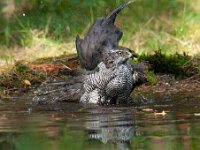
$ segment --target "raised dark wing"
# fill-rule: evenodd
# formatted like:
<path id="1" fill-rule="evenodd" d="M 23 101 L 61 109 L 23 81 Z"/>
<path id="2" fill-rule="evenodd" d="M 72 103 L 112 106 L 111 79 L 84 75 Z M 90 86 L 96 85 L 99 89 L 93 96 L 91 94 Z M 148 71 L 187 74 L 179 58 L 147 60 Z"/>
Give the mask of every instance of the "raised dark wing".
<path id="1" fill-rule="evenodd" d="M 76 45 L 77 51 L 80 61 L 81 66 L 86 69 L 88 70 L 92 70 L 97 67 L 97 66 L 102 60 L 105 50 L 118 47 L 118 43 L 121 38 L 123 34 L 119 29 L 120 28 L 116 27 L 114 23 L 117 15 L 120 11 L 132 1 L 126 3 L 121 5 L 110 13 L 107 17 L 99 19 L 96 20 L 89 30 L 89 31 L 85 36 L 83 40 L 81 40 L 77 35 L 76 41 Z"/>
<path id="2" fill-rule="evenodd" d="M 104 20 L 103 24 L 105 24 L 114 23 L 117 15 L 121 10 L 129 4 L 135 1 L 129 1 L 121 5 L 111 12 Z"/>

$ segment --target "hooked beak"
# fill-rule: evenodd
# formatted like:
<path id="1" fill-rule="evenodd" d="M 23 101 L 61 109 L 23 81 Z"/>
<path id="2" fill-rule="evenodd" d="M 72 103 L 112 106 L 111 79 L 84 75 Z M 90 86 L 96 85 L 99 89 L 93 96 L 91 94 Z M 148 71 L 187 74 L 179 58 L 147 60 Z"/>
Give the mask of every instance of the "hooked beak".
<path id="1" fill-rule="evenodd" d="M 128 50 L 130 53 L 130 58 L 134 59 L 132 58 L 138 58 L 138 54 L 137 54 L 132 50 L 128 49 Z"/>
<path id="2" fill-rule="evenodd" d="M 133 51 L 131 51 L 132 57 L 130 58 L 138 58 L 138 54 L 137 54 Z"/>
<path id="3" fill-rule="evenodd" d="M 138 56 L 134 51 L 130 50 L 128 51 L 127 59 L 131 58 L 131 59 L 139 57 Z"/>
<path id="4" fill-rule="evenodd" d="M 119 47 L 122 49 L 127 51 L 127 59 L 132 58 L 130 59 L 137 58 L 138 58 L 138 54 L 137 54 L 132 50 L 128 48 L 123 47 Z"/>

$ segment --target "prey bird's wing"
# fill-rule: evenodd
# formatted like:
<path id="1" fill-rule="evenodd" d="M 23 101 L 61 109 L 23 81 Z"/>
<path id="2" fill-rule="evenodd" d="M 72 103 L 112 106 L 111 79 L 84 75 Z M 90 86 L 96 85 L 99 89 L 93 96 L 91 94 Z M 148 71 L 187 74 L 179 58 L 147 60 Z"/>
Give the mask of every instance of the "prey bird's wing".
<path id="1" fill-rule="evenodd" d="M 107 17 L 103 18 L 97 19 L 91 27 L 88 32 L 82 40 L 79 36 L 77 36 L 76 41 L 76 47 L 80 62 L 80 65 L 84 68 L 88 70 L 92 70 L 97 67 L 97 66 L 102 60 L 104 53 L 107 49 L 110 49 L 118 47 L 118 43 L 120 39 L 121 39 L 123 34 L 118 27 L 114 24 L 117 14 L 132 1 L 126 3 L 121 5 L 110 13 Z"/>
<path id="2" fill-rule="evenodd" d="M 131 3 L 135 1 L 136 0 L 131 0 L 133 1 L 129 1 L 121 5 L 110 13 L 110 14 L 104 19 L 103 24 L 107 24 L 112 23 L 114 24 L 117 14 L 125 7 Z"/>

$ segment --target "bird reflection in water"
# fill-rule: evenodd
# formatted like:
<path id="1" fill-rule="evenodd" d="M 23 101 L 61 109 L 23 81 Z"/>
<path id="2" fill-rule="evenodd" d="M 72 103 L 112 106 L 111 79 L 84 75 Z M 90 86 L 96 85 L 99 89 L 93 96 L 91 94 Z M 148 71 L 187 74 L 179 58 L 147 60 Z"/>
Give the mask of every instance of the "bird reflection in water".
<path id="1" fill-rule="evenodd" d="M 135 117 L 134 116 L 133 112 L 128 111 L 124 108 L 100 108 L 96 109 L 93 109 L 89 111 L 89 115 L 88 115 L 86 123 L 86 129 L 88 133 L 88 136 L 89 140 L 98 140 L 105 144 L 110 143 L 112 143 L 116 145 L 118 149 L 127 150 L 131 148 L 131 141 L 135 139 L 133 138 L 136 136 L 140 136 L 140 128 L 137 126 Z"/>

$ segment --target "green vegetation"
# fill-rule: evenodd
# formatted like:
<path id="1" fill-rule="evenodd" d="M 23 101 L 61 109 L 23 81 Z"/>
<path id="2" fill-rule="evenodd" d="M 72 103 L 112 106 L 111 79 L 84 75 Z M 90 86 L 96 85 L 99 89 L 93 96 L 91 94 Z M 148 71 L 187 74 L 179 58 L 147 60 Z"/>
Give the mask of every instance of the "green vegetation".
<path id="1" fill-rule="evenodd" d="M 18 0 L 14 3 L 8 4 L 1 2 L 0 33 L 0 50 L 7 54 L 10 49 L 12 55 L 14 53 L 14 59 L 22 59 L 18 56 L 19 50 L 23 55 L 23 59 L 27 59 L 31 59 L 30 55 L 37 53 L 37 56 L 33 55 L 33 59 L 40 57 L 56 56 L 60 55 L 65 51 L 75 53 L 74 39 L 77 34 L 84 34 L 95 19 L 98 17 L 104 16 L 117 6 L 126 1 L 127 0 L 116 0 L 116 2 L 103 0 L 99 1 L 83 0 L 67 1 L 61 0 L 57 1 L 43 0 L 33 0 L 27 3 L 26 0 Z M 121 42 L 122 45 L 134 48 L 137 53 L 151 54 L 155 51 L 160 50 L 165 54 L 185 53 L 191 55 L 197 54 L 200 50 L 198 41 L 200 40 L 200 9 L 199 0 L 195 1 L 183 0 L 139 0 L 130 5 L 119 14 L 116 24 L 121 28 L 124 33 L 124 36 Z M 15 5 L 16 9 L 11 8 Z"/>
<path id="2" fill-rule="evenodd" d="M 199 73 L 199 65 L 200 59 L 197 57 L 191 57 L 187 55 L 181 55 L 177 53 L 173 55 L 169 55 L 163 54 L 159 51 L 156 51 L 155 54 L 147 55 L 141 55 L 139 59 L 140 61 L 144 60 L 150 62 L 148 63 L 152 64 L 151 69 L 153 69 L 155 73 L 160 73 L 173 74 L 177 76 L 178 77 L 184 77 L 184 76 L 188 77 Z"/>
<path id="3" fill-rule="evenodd" d="M 148 82 L 153 85 L 157 83 L 157 81 L 155 73 L 152 71 L 147 71 L 146 73 L 146 77 Z"/>
<path id="4" fill-rule="evenodd" d="M 99 1 L 89 0 L 78 0 L 68 1 L 60 0 L 56 1 L 48 0 L 33 0 L 28 2 L 25 0 L 7 1 L 5 0 L 0 2 L 0 71 L 1 75 L 0 86 L 9 89 L 24 87 L 23 80 L 28 80 L 31 84 L 43 82 L 46 78 L 46 73 L 43 71 L 34 71 L 25 64 L 15 63 L 22 60 L 29 61 L 34 61 L 40 58 L 48 58 L 53 59 L 65 54 L 67 55 L 76 53 L 74 41 L 77 34 L 84 35 L 96 18 L 105 16 L 115 8 L 128 0 L 121 0 L 109 1 L 103 0 Z M 116 25 L 119 26 L 124 33 L 122 40 L 120 41 L 120 45 L 133 49 L 136 53 L 140 54 L 139 61 L 148 61 L 152 67 L 147 74 L 147 78 L 150 83 L 155 84 L 157 80 L 154 73 L 167 73 L 174 74 L 178 77 L 188 77 L 200 72 L 200 43 L 200 0 L 193 1 L 185 0 L 138 0 L 121 11 L 116 20 Z M 49 61 L 43 61 L 43 63 L 49 63 Z M 5 69 L 10 71 L 4 72 Z"/>

